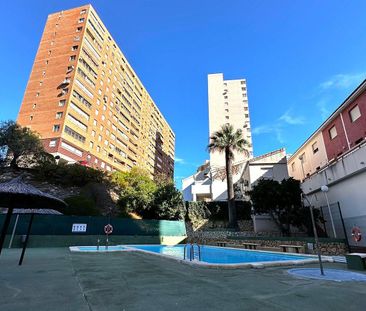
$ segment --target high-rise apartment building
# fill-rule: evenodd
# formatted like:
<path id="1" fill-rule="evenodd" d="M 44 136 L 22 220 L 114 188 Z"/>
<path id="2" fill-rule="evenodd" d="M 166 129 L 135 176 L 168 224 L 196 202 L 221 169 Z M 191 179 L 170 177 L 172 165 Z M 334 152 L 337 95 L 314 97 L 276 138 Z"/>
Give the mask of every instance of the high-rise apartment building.
<path id="1" fill-rule="evenodd" d="M 209 136 L 221 128 L 221 126 L 227 123 L 233 125 L 234 129 L 242 129 L 245 138 L 252 146 L 252 140 L 250 124 L 246 79 L 228 80 L 224 80 L 223 73 L 216 74 L 208 74 L 208 95 L 209 117 Z M 211 167 L 220 167 L 225 165 L 225 155 L 217 152 L 210 152 L 210 163 Z M 234 162 L 242 161 L 245 160 L 244 154 L 234 153 Z M 251 146 L 248 149 L 251 158 L 254 153 Z"/>
<path id="2" fill-rule="evenodd" d="M 247 161 L 253 157 L 252 141 L 248 102 L 246 79 L 228 80 L 224 80 L 222 73 L 208 75 L 208 97 L 209 119 L 209 135 L 212 136 L 214 132 L 220 130 L 222 126 L 227 123 L 233 126 L 234 130 L 241 129 L 244 137 L 251 146 L 247 148 L 249 153 L 249 159 L 246 154 L 238 152 L 234 152 L 234 163 L 233 182 L 235 183 L 239 181 L 244 168 Z M 225 154 L 217 152 L 210 152 L 210 160 L 203 165 L 199 167 L 196 173 L 182 180 L 182 188 L 185 201 L 194 201 L 227 200 L 227 182 L 225 176 Z"/>
<path id="3" fill-rule="evenodd" d="M 18 117 L 18 121 L 22 126 L 26 126 L 39 133 L 48 152 L 69 162 L 77 162 L 96 168 L 109 171 L 118 170 L 125 171 L 137 166 L 148 170 L 152 176 L 161 173 L 173 177 L 175 138 L 174 133 L 121 51 L 91 5 L 81 7 L 49 15 L 46 24 L 28 83 Z"/>

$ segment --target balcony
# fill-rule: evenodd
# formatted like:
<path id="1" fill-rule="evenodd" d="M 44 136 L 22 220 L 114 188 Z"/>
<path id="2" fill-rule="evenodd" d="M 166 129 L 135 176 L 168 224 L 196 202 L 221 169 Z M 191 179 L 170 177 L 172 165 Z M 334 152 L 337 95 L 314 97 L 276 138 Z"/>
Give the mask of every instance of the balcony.
<path id="1" fill-rule="evenodd" d="M 209 184 L 207 185 L 199 183 L 196 183 L 192 185 L 192 194 L 200 195 L 203 194 L 211 194 L 211 188 Z"/>

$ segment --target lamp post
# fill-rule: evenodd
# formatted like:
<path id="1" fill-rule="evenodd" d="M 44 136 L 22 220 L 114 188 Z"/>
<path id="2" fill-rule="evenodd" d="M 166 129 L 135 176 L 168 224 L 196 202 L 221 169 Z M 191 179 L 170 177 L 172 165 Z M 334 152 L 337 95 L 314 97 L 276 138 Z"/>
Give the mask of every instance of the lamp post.
<path id="1" fill-rule="evenodd" d="M 327 193 L 329 190 L 329 189 L 326 185 L 322 185 L 324 186 L 321 186 L 321 190 L 324 194 L 326 199 L 328 209 L 330 217 L 332 228 L 334 236 L 334 238 L 337 238 L 334 222 L 328 198 Z"/>
<path id="2" fill-rule="evenodd" d="M 317 232 L 316 225 L 314 217 L 313 208 L 310 201 L 309 200 L 306 196 L 305 194 L 301 194 L 302 198 L 307 200 L 309 206 L 311 217 L 313 230 L 315 242 L 315 246 L 317 250 L 318 259 L 319 261 L 320 271 L 321 275 L 324 275 L 324 270 L 322 261 L 320 248 L 318 236 Z M 303 207 L 304 205 L 304 200 L 303 202 Z"/>

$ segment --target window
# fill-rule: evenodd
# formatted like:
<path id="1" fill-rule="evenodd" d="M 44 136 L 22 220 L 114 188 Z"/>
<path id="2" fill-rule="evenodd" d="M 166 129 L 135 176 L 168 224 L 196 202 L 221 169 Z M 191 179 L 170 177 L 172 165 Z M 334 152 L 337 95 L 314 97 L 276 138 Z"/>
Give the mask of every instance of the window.
<path id="1" fill-rule="evenodd" d="M 89 146 L 91 149 L 92 149 L 94 145 L 94 144 L 91 140 Z"/>
<path id="2" fill-rule="evenodd" d="M 330 139 L 334 139 L 337 135 L 337 131 L 335 126 L 333 126 L 333 127 L 329 129 L 329 133 Z"/>
<path id="3" fill-rule="evenodd" d="M 318 152 L 318 149 L 317 142 L 314 142 L 312 145 L 312 149 L 314 154 Z"/>
<path id="4" fill-rule="evenodd" d="M 36 95 L 36 97 L 39 97 L 40 96 L 40 92 L 37 92 Z"/>
<path id="5" fill-rule="evenodd" d="M 78 23 L 83 23 L 85 20 L 85 18 L 80 18 L 78 21 Z"/>
<path id="6" fill-rule="evenodd" d="M 67 72 L 65 73 L 71 73 L 73 71 L 74 67 L 73 65 L 67 67 Z"/>
<path id="7" fill-rule="evenodd" d="M 61 119 L 63 115 L 63 112 L 57 112 L 56 115 L 55 119 L 56 118 L 57 119 Z"/>
<path id="8" fill-rule="evenodd" d="M 53 125 L 53 130 L 51 131 L 55 132 L 59 132 L 60 130 L 60 125 Z"/>
<path id="9" fill-rule="evenodd" d="M 95 138 L 96 133 L 93 129 L 91 134 L 93 138 L 94 136 Z"/>
<path id="10" fill-rule="evenodd" d="M 351 121 L 351 122 L 355 122 L 361 115 L 359 108 L 359 107 L 357 104 L 356 106 L 352 108 L 349 112 L 350 117 Z"/>
<path id="11" fill-rule="evenodd" d="M 229 119 L 229 116 L 225 116 L 226 119 Z"/>
<path id="12" fill-rule="evenodd" d="M 76 55 L 72 55 L 71 57 L 70 55 L 69 61 L 73 61 L 76 60 Z"/>
<path id="13" fill-rule="evenodd" d="M 302 153 L 299 157 L 300 162 L 301 160 L 301 163 L 305 163 L 306 161 L 306 157 L 304 152 L 303 155 Z"/>
<path id="14" fill-rule="evenodd" d="M 86 138 L 82 135 L 70 128 L 71 127 L 65 126 L 65 133 L 69 135 L 75 139 L 83 143 L 85 142 Z"/>
<path id="15" fill-rule="evenodd" d="M 70 50 L 75 51 L 78 49 L 78 45 L 72 46 L 72 49 Z"/>
<path id="16" fill-rule="evenodd" d="M 35 109 L 37 106 L 37 104 L 33 104 L 32 108 Z"/>
<path id="17" fill-rule="evenodd" d="M 66 100 L 60 100 L 58 106 L 61 107 L 65 106 L 66 102 Z"/>
<path id="18" fill-rule="evenodd" d="M 51 140 L 49 143 L 49 147 L 55 147 L 57 142 L 57 140 Z"/>
<path id="19" fill-rule="evenodd" d="M 29 118 L 31 122 L 33 119 L 33 115 L 30 115 L 30 118 Z"/>
<path id="20" fill-rule="evenodd" d="M 80 11 L 80 15 L 82 15 L 86 13 L 86 9 L 84 9 Z"/>
<path id="21" fill-rule="evenodd" d="M 82 151 L 64 142 L 61 142 L 61 144 L 62 148 L 63 148 L 75 154 L 80 157 L 82 157 Z"/>
<path id="22" fill-rule="evenodd" d="M 84 123 L 80 121 L 76 118 L 73 116 L 69 114 L 68 113 L 67 118 L 68 120 L 80 128 L 85 131 L 87 131 L 87 127 Z"/>
<path id="23" fill-rule="evenodd" d="M 41 82 L 40 80 L 39 85 L 42 86 L 43 84 L 42 80 Z"/>
<path id="24" fill-rule="evenodd" d="M 249 118 L 249 114 L 245 114 L 245 118 Z"/>
<path id="25" fill-rule="evenodd" d="M 81 32 L 83 27 L 79 26 L 81 27 L 77 27 L 76 32 Z"/>

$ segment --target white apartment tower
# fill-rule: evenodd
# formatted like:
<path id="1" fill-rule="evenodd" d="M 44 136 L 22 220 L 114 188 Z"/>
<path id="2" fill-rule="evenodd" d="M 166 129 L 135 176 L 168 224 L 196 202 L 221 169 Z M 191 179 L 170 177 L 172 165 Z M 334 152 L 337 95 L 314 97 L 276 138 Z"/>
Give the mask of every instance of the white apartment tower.
<path id="1" fill-rule="evenodd" d="M 208 75 L 208 96 L 209 118 L 209 136 L 220 129 L 222 125 L 229 123 L 234 126 L 234 130 L 242 129 L 244 137 L 251 146 L 252 144 L 246 82 L 246 79 L 228 80 L 224 80 L 222 73 Z M 222 174 L 225 170 L 225 153 L 211 152 L 209 161 L 199 167 L 196 173 L 182 180 L 182 188 L 185 201 L 199 201 L 203 200 L 207 201 L 216 200 L 218 201 L 227 199 L 227 183 L 226 179 Z M 236 152 L 234 155 L 234 163 L 238 170 L 234 169 L 233 180 L 234 183 L 239 180 L 248 158 L 245 154 Z M 248 147 L 250 159 L 253 155 L 252 147 Z"/>
<path id="2" fill-rule="evenodd" d="M 209 134 L 210 136 L 219 129 L 226 123 L 230 123 L 235 129 L 242 129 L 245 138 L 252 146 L 252 141 L 248 102 L 246 79 L 225 80 L 222 73 L 208 74 L 208 95 L 209 117 Z M 217 152 L 210 152 L 210 164 L 212 168 L 217 167 L 225 166 L 225 155 Z M 246 157 L 242 154 L 235 153 L 234 163 L 244 161 Z M 254 154 L 251 146 L 248 150 L 250 153 L 250 158 Z"/>

